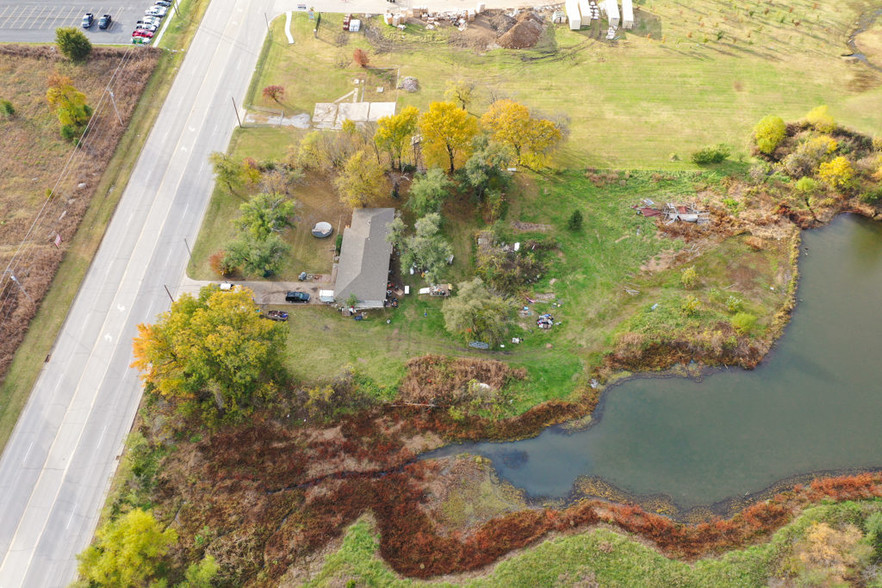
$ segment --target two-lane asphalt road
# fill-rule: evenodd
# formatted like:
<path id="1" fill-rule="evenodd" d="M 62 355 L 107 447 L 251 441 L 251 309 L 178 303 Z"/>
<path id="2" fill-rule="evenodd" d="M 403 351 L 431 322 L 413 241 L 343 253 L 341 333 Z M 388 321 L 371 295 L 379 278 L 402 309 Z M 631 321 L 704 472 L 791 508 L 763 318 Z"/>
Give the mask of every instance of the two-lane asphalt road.
<path id="1" fill-rule="evenodd" d="M 139 322 L 150 322 L 169 305 L 165 284 L 174 292 L 184 274 L 187 257 L 184 238 L 193 243 L 211 192 L 213 177 L 208 157 L 212 151 L 225 150 L 236 121 L 230 98 L 242 100 L 266 32 L 264 13 L 272 11 L 272 0 L 213 0 L 142 152 L 126 190 L 52 352 L 0 461 L 0 588 L 65 586 L 74 579 L 77 553 L 89 544 L 105 493 L 140 399 L 141 387 L 135 371 L 128 367 L 132 360 L 131 341 Z"/>

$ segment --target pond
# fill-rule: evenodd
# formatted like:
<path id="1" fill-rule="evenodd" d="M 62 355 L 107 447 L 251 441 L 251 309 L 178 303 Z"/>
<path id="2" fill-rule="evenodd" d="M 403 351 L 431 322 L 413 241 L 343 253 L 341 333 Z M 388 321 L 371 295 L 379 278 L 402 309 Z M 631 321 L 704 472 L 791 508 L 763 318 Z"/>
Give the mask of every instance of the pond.
<path id="1" fill-rule="evenodd" d="M 597 477 L 632 495 L 666 494 L 681 510 L 763 490 L 777 481 L 807 473 L 882 467 L 882 373 L 879 360 L 882 338 L 882 224 L 843 214 L 827 227 L 803 233 L 799 303 L 783 339 L 756 370 L 726 369 L 705 377 L 702 382 L 681 378 L 635 378 L 607 390 L 591 427 L 572 433 L 560 427 L 549 428 L 536 438 L 506 443 L 479 443 L 447 447 L 432 455 L 469 452 L 490 458 L 499 475 L 535 498 L 562 498 L 570 495 L 579 476 Z"/>

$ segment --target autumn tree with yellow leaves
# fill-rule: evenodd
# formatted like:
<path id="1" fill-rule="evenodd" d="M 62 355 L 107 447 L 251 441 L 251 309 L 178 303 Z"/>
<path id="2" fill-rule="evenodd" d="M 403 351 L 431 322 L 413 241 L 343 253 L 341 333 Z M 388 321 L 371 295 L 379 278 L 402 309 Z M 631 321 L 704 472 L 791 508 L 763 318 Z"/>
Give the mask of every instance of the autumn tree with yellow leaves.
<path id="1" fill-rule="evenodd" d="M 134 342 L 134 367 L 140 370 L 148 393 L 158 395 L 184 410 L 197 409 L 207 422 L 233 422 L 250 413 L 259 402 L 273 397 L 285 376 L 283 362 L 287 333 L 282 325 L 261 318 L 250 290 L 242 288 L 231 292 L 220 291 L 216 284 L 201 288 L 198 298 L 186 293 L 173 303 L 170 310 L 160 314 L 155 325 L 141 324 Z"/>
<path id="2" fill-rule="evenodd" d="M 491 135 L 491 141 L 511 147 L 517 164 L 540 164 L 544 159 L 562 140 L 562 134 L 559 128 L 550 120 L 532 117 L 527 106 L 508 99 L 503 99 L 493 103 L 481 119 L 482 125 Z"/>
<path id="3" fill-rule="evenodd" d="M 391 164 L 393 168 L 401 169 L 403 155 L 406 149 L 410 146 L 411 140 L 416 131 L 419 118 L 419 110 L 413 106 L 406 106 L 396 115 L 381 117 L 377 123 L 377 130 L 374 136 L 374 141 L 379 149 L 388 152 Z"/>
<path id="4" fill-rule="evenodd" d="M 431 164 L 447 167 L 450 173 L 455 171 L 457 165 L 465 162 L 471 153 L 473 139 L 478 135 L 479 129 L 478 120 L 452 102 L 434 102 L 429 105 L 429 110 L 423 113 L 419 121 L 419 129 L 422 136 L 422 145 L 427 161 Z"/>

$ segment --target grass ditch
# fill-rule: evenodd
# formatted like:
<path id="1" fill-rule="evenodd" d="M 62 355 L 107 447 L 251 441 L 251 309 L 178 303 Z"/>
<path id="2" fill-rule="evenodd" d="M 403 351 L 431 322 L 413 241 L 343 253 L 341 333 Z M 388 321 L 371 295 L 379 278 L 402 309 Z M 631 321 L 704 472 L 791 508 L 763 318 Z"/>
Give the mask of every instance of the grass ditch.
<path id="1" fill-rule="evenodd" d="M 869 541 L 864 532 L 867 522 L 880 508 L 879 500 L 820 505 L 808 508 L 795 519 L 774 533 L 769 541 L 729 552 L 721 556 L 704 558 L 692 563 L 667 558 L 651 546 L 614 528 L 599 527 L 580 534 L 556 536 L 516 553 L 477 575 L 445 576 L 430 585 L 482 587 L 557 585 L 565 586 L 590 584 L 604 586 L 761 586 L 775 580 L 805 580 L 820 567 L 817 562 L 805 557 L 803 551 L 809 533 L 823 525 L 833 529 L 845 528 L 849 525 L 862 529 L 863 543 Z M 397 575 L 379 556 L 379 537 L 375 522 L 364 516 L 347 529 L 339 548 L 325 557 L 319 570 L 305 585 L 313 587 L 332 586 L 345 581 L 357 584 L 405 587 L 429 584 Z M 851 577 L 856 578 L 863 567 L 869 568 L 866 559 L 859 565 L 852 564 Z M 793 563 L 802 559 L 809 563 L 803 567 Z"/>
<path id="2" fill-rule="evenodd" d="M 93 197 L 68 247 L 36 314 L 33 318 L 0 386 L 0 452 L 8 440 L 44 363 L 48 358 L 58 333 L 104 235 L 106 227 L 127 184 L 128 179 L 185 55 L 182 50 L 188 47 L 208 4 L 208 0 L 185 0 L 182 4 L 194 10 L 186 26 L 173 37 L 178 46 L 162 43 L 168 49 L 162 53 L 140 96 L 149 98 L 139 100 L 108 164 L 101 176 Z"/>

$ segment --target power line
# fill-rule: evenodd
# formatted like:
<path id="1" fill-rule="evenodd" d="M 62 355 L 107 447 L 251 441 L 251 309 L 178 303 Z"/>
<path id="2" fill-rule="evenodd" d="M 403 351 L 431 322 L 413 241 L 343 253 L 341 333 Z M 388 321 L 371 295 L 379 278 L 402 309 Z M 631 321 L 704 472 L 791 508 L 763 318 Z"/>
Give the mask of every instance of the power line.
<path id="1" fill-rule="evenodd" d="M 16 294 L 16 288 L 10 287 L 10 281 L 14 282 L 29 299 L 33 302 L 20 282 L 23 276 L 29 275 L 36 256 L 41 249 L 35 243 L 38 234 L 42 234 L 49 226 L 57 226 L 65 215 L 61 208 L 67 209 L 66 204 L 58 190 L 66 183 L 73 170 L 78 170 L 89 149 L 95 144 L 100 144 L 107 133 L 112 131 L 104 121 L 103 113 L 106 109 L 107 99 L 124 68 L 133 57 L 135 48 L 131 46 L 121 57 L 116 67 L 111 73 L 97 104 L 86 126 L 83 136 L 74 147 L 63 166 L 52 189 L 48 191 L 43 203 L 0 277 L 0 307 L 5 321 L 18 306 L 12 299 Z M 7 282 L 6 275 L 11 276 Z M 11 278 L 17 274 L 18 278 Z"/>

